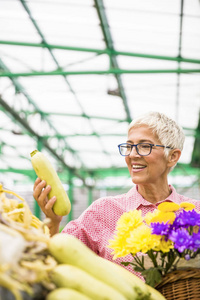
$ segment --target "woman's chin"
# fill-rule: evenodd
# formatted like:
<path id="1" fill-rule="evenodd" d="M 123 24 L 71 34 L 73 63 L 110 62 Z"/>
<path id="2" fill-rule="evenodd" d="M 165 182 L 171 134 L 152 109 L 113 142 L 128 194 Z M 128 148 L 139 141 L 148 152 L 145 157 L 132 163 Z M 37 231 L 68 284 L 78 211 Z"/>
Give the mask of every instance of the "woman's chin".
<path id="1" fill-rule="evenodd" d="M 136 184 L 144 184 L 145 182 L 145 180 L 138 176 L 132 176 L 131 178 L 133 183 Z"/>

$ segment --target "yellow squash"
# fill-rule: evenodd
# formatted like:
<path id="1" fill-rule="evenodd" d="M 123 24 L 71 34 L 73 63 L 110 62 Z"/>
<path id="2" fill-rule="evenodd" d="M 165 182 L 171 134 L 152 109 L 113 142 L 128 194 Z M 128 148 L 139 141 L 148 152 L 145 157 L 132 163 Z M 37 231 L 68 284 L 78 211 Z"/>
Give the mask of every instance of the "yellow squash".
<path id="1" fill-rule="evenodd" d="M 50 277 L 52 281 L 58 288 L 65 287 L 73 289 L 85 295 L 94 300 L 127 300 L 127 298 L 119 292 L 112 287 L 97 279 L 88 273 L 81 269 L 77 267 L 70 265 L 64 264 L 60 264 L 55 267 L 50 274 Z M 135 300 L 134 296 L 131 300 Z"/>
<path id="2" fill-rule="evenodd" d="M 93 299 L 73 289 L 69 288 L 56 288 L 56 289 L 52 291 L 47 295 L 47 299 L 45 300 L 91 300 Z"/>
<path id="3" fill-rule="evenodd" d="M 110 261 L 106 260 L 107 267 L 109 268 L 109 266 L 118 273 L 124 278 L 132 284 L 138 284 L 142 290 L 142 285 L 144 286 L 144 290 L 148 290 L 150 294 L 150 296 L 149 300 L 167 300 L 159 291 L 152 287 L 148 285 L 144 282 L 137 276 L 132 273 L 123 267 L 117 264 L 114 264 Z"/>
<path id="4" fill-rule="evenodd" d="M 133 280 L 128 279 L 121 273 L 119 269 L 115 267 L 115 263 L 110 262 L 107 260 L 99 256 L 86 246 L 85 244 L 75 237 L 68 234 L 60 233 L 53 236 L 49 241 L 49 245 L 48 247 L 51 254 L 60 264 L 69 264 L 77 267 L 85 271 L 99 280 L 109 285 L 122 294 L 128 299 L 149 300 L 150 298 L 150 294 L 148 289 L 144 282 L 135 275 L 132 275 Z"/>
<path id="5" fill-rule="evenodd" d="M 57 173 L 50 162 L 44 154 L 37 150 L 35 150 L 31 152 L 31 162 L 34 169 L 37 175 L 41 180 L 45 180 L 47 185 L 51 185 L 51 190 L 48 196 L 50 200 L 53 196 L 56 196 L 56 201 L 53 207 L 53 209 L 54 213 L 60 216 L 68 215 L 71 209 L 71 204 L 67 194 L 59 178 Z"/>

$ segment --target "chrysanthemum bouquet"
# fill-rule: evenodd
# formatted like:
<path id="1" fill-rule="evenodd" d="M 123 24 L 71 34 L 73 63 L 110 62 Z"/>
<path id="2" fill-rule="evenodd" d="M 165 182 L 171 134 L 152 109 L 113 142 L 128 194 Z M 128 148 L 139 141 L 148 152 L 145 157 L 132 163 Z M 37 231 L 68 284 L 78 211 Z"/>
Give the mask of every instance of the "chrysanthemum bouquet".
<path id="1" fill-rule="evenodd" d="M 118 221 L 115 234 L 113 240 L 110 240 L 108 247 L 114 250 L 112 254 L 114 254 L 113 259 L 131 254 L 134 259 L 130 262 L 122 262 L 126 266 L 130 264 L 136 272 L 140 272 L 145 279 L 146 283 L 154 287 L 159 283 L 166 274 L 177 269 L 182 261 L 183 268 L 189 260 L 191 262 L 198 258 L 199 259 L 198 255 L 200 252 L 200 233 L 199 229 L 200 223 L 200 214 L 195 209 L 195 205 L 187 202 L 181 203 L 180 205 L 172 202 L 162 202 L 153 213 L 147 213 L 143 218 L 140 210 L 135 210 L 124 213 Z"/>

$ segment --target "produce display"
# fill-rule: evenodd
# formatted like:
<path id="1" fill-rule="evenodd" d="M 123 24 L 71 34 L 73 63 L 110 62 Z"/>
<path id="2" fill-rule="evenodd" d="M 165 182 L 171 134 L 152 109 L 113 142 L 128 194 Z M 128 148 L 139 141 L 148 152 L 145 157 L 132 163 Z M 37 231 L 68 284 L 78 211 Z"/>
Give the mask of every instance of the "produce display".
<path id="1" fill-rule="evenodd" d="M 163 300 L 165 299 L 159 292 L 145 284 L 142 280 L 128 271 L 123 267 L 100 257 L 79 240 L 71 235 L 60 233 L 50 237 L 47 225 L 50 220 L 47 219 L 43 222 L 33 215 L 26 201 L 15 193 L 4 189 L 0 184 L 0 299 L 7 300 L 119 300 Z"/>
<path id="2" fill-rule="evenodd" d="M 46 181 L 46 184 L 51 186 L 51 190 L 48 196 L 50 200 L 55 195 L 57 200 L 54 205 L 53 208 L 54 213 L 60 216 L 68 215 L 71 209 L 71 204 L 67 194 L 59 178 L 57 173 L 48 159 L 43 153 L 38 151 L 39 150 L 35 150 L 31 152 L 31 161 L 33 168 L 40 179 Z"/>
<path id="3" fill-rule="evenodd" d="M 0 299 L 9 300 L 14 299 L 18 300 L 25 299 L 33 299 L 42 300 L 50 290 L 54 289 L 55 285 L 49 280 L 49 273 L 57 264 L 56 260 L 48 253 L 49 231 L 47 226 L 48 220 L 42 222 L 36 217 L 32 213 L 27 203 L 22 197 L 11 191 L 3 189 L 3 185 L 0 185 L 0 288 Z"/>
<path id="4" fill-rule="evenodd" d="M 49 242 L 49 251 L 56 260 L 58 264 L 50 274 L 51 278 L 58 288 L 62 288 L 66 287 L 66 283 L 69 279 L 68 277 L 73 265 L 73 272 L 77 272 L 78 281 L 72 283 L 68 283 L 68 286 L 75 288 L 75 285 L 77 291 L 81 292 L 90 297 L 90 299 L 109 300 L 119 299 L 134 300 L 166 300 L 164 296 L 160 294 L 157 290 L 144 283 L 141 279 L 127 270 L 123 267 L 105 259 L 99 256 L 78 239 L 70 234 L 57 234 L 52 237 Z M 110 293 L 104 294 L 104 288 L 99 289 L 97 297 L 96 293 L 97 287 L 96 283 L 97 281 L 102 283 L 113 290 L 115 290 L 115 294 Z M 87 278 L 88 284 L 84 281 L 87 273 Z M 91 276 L 96 281 L 92 283 L 91 278 Z M 82 286 L 83 281 L 88 287 Z M 86 291 L 87 287 L 90 291 Z M 79 274 L 77 271 L 79 269 Z"/>

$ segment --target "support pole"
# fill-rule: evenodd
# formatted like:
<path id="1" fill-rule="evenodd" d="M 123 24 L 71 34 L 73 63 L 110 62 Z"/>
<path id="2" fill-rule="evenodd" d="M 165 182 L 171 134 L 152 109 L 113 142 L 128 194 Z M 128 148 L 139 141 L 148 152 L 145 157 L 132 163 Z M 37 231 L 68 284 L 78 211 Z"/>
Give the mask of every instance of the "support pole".
<path id="1" fill-rule="evenodd" d="M 69 173 L 69 185 L 68 196 L 71 203 L 71 210 L 69 214 L 68 215 L 68 222 L 72 220 L 73 220 L 73 213 L 74 197 L 74 192 L 73 194 L 74 190 L 73 177 L 73 175 L 70 171 Z"/>
<path id="2" fill-rule="evenodd" d="M 93 195 L 92 191 L 93 193 L 93 189 L 90 185 L 90 187 L 88 187 L 88 206 L 90 206 L 92 204 L 93 200 Z"/>
<path id="3" fill-rule="evenodd" d="M 34 213 L 37 218 L 41 219 L 41 210 L 38 204 L 34 198 Z M 37 150 L 40 151 L 42 150 L 42 146 L 43 146 L 42 142 L 39 138 L 37 145 Z M 37 176 L 36 173 L 34 178 L 36 181 Z"/>

